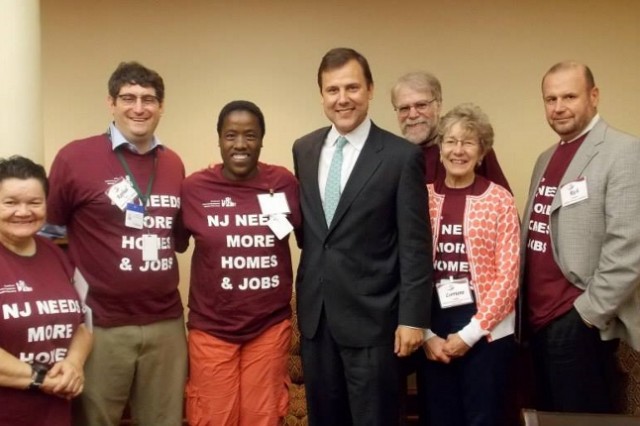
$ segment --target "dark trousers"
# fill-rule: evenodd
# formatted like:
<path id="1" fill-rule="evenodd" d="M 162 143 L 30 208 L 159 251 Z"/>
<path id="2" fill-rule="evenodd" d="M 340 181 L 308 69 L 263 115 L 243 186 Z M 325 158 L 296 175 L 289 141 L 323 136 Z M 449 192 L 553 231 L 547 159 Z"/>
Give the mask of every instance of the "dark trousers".
<path id="1" fill-rule="evenodd" d="M 515 349 L 514 336 L 508 336 L 490 343 L 483 339 L 477 343 L 463 357 L 455 359 L 449 365 L 423 359 L 418 366 L 417 373 L 419 396 L 419 404 L 425 408 L 420 412 L 421 424 L 432 426 L 500 426 L 505 424 L 505 396 L 506 384 Z M 428 421 L 422 420 L 423 415 Z"/>
<path id="2" fill-rule="evenodd" d="M 359 348 L 342 346 L 335 342 L 328 327 L 323 312 L 318 331 L 312 339 L 301 338 L 301 352 L 309 421 L 309 426 L 349 426 L 353 425 L 372 426 L 390 426 L 399 424 L 399 413 L 400 383 L 399 364 L 392 345 Z"/>
<path id="3" fill-rule="evenodd" d="M 602 341 L 598 330 L 587 326 L 574 308 L 532 335 L 532 349 L 536 381 L 536 400 L 538 409 L 548 411 L 606 413 L 614 411 L 617 379 L 617 367 L 615 355 L 619 340 Z"/>
<path id="4" fill-rule="evenodd" d="M 417 395 L 416 396 L 416 408 L 418 416 L 418 424 L 421 426 L 429 426 L 426 400 L 427 402 L 427 381 L 431 378 L 427 378 L 424 370 L 427 360 L 425 351 L 421 348 L 408 357 L 400 358 L 401 368 L 401 373 L 403 380 L 407 380 L 408 375 L 415 373 Z"/>

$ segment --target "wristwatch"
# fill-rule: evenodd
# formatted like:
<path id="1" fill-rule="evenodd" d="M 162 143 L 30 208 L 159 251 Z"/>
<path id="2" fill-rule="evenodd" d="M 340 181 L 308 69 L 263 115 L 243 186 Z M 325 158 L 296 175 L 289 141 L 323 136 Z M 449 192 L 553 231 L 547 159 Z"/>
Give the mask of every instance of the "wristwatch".
<path id="1" fill-rule="evenodd" d="M 33 362 L 31 366 L 32 370 L 32 381 L 28 388 L 30 390 L 39 390 L 43 383 L 46 375 L 49 369 L 49 366 L 38 362 Z"/>

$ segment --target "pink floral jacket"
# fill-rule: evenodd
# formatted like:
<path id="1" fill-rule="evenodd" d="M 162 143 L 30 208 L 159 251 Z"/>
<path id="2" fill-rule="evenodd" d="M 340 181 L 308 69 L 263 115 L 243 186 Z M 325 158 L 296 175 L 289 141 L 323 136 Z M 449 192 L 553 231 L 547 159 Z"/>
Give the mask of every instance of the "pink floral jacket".
<path id="1" fill-rule="evenodd" d="M 467 248 L 467 254 L 470 267 L 471 281 L 474 287 L 477 307 L 477 312 L 466 327 L 459 332 L 465 342 L 473 344 L 486 335 L 489 342 L 514 333 L 515 303 L 518 288 L 519 272 L 520 228 L 517 210 L 513 196 L 501 186 L 491 183 L 486 191 L 478 196 L 467 196 L 465 205 L 463 235 Z M 433 184 L 429 184 L 429 211 L 433 234 L 433 246 L 436 247 L 439 235 L 441 213 L 445 196 L 435 192 Z"/>

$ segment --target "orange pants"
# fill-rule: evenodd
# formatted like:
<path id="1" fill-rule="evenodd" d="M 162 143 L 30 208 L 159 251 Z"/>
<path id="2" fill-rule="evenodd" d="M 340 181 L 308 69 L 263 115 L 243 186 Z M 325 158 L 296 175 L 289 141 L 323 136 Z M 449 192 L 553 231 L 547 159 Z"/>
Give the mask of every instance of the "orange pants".
<path id="1" fill-rule="evenodd" d="M 288 371 L 288 363 L 291 332 L 291 323 L 288 319 L 271 327 L 254 339 L 243 344 L 230 343 L 198 330 L 189 331 L 188 343 L 189 353 L 189 376 L 186 388 L 186 408 L 187 418 L 190 426 L 278 426 L 287 412 L 289 399 L 288 389 L 290 382 Z"/>

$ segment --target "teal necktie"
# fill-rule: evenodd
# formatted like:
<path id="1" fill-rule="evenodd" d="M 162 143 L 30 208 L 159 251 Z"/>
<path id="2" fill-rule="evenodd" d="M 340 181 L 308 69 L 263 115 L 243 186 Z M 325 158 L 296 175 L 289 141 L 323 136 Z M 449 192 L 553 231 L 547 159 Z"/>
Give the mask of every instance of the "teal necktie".
<path id="1" fill-rule="evenodd" d="M 340 198 L 341 192 L 341 177 L 343 158 L 343 148 L 348 141 L 344 136 L 339 136 L 336 142 L 336 147 L 331 161 L 326 184 L 324 198 L 324 209 L 327 226 L 330 226 Z"/>

